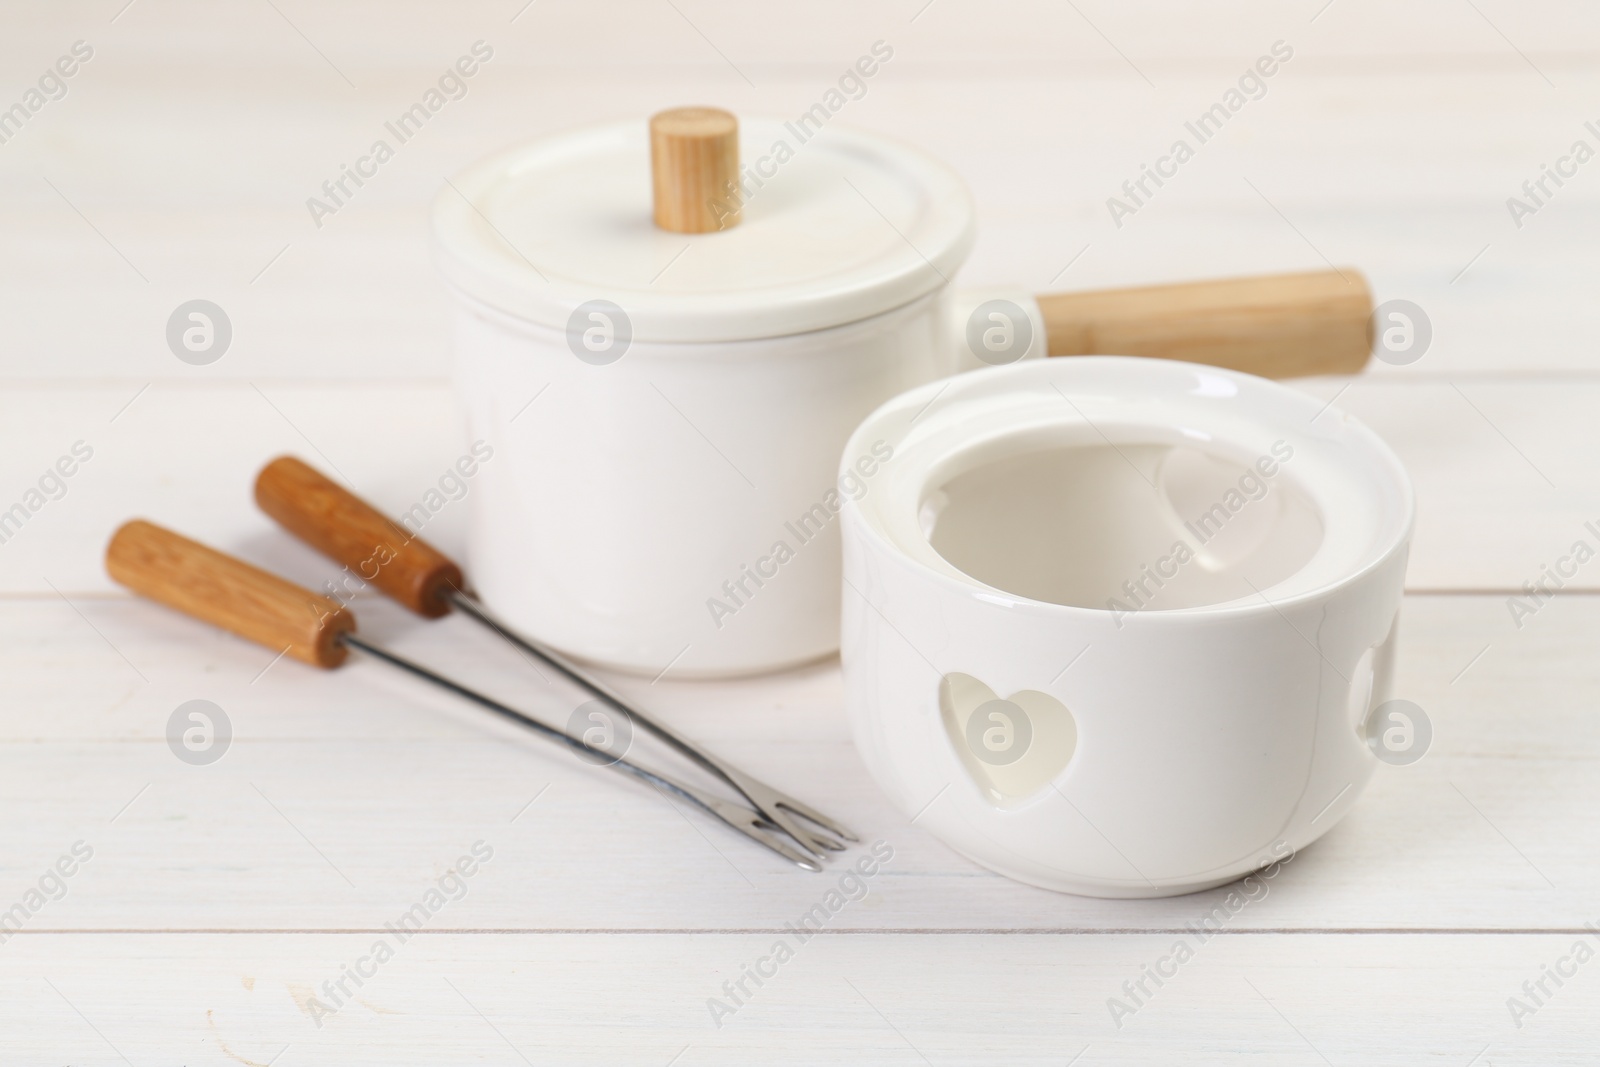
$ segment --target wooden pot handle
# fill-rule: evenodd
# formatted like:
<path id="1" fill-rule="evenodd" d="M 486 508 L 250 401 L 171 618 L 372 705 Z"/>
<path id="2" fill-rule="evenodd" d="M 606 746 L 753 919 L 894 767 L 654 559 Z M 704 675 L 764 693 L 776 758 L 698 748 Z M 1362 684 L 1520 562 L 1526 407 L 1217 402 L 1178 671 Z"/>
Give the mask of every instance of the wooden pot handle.
<path id="1" fill-rule="evenodd" d="M 106 569 L 113 579 L 142 595 L 271 649 L 315 666 L 330 668 L 342 663 L 349 652 L 339 640 L 339 634 L 357 629 L 355 618 L 336 601 L 326 598 L 228 555 L 143 520 L 131 520 L 116 531 L 106 551 Z"/>
<path id="2" fill-rule="evenodd" d="M 1272 378 L 1357 373 L 1371 355 L 1371 294 L 1363 275 L 1351 268 L 1331 271 L 1274 275 L 1125 289 L 1040 295 L 1037 300 L 1045 323 L 1049 356 L 1100 354 L 1146 356 L 1210 364 Z"/>
<path id="3" fill-rule="evenodd" d="M 256 479 L 254 494 L 259 507 L 291 533 L 413 611 L 432 619 L 450 612 L 449 594 L 463 587 L 463 574 L 454 562 L 355 495 L 293 456 L 282 456 L 266 465 Z"/>

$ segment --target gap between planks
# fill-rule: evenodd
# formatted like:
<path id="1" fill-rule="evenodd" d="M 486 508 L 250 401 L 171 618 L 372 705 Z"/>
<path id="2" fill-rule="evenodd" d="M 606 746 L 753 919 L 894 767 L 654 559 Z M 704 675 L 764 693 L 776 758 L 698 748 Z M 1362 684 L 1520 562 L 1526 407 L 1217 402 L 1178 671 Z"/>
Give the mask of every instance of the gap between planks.
<path id="1" fill-rule="evenodd" d="M 1498 597 L 1527 595 L 1526 589 L 1507 587 L 1429 587 L 1411 588 L 1404 589 L 1404 596 L 1415 598 L 1442 597 Z M 74 600 L 115 601 L 138 601 L 142 598 L 116 591 L 96 590 L 77 591 L 66 589 L 62 593 L 69 593 Z M 40 601 L 59 602 L 60 596 L 54 592 L 22 591 L 0 591 L 0 603 Z M 1569 585 L 1558 590 L 1561 596 L 1583 596 L 1600 595 L 1600 586 L 1576 586 Z M 382 602 L 386 597 L 367 591 L 356 593 L 354 599 L 358 601 Z"/>
<path id="2" fill-rule="evenodd" d="M 260 375 L 198 379 L 158 375 L 115 376 L 87 375 L 81 377 L 0 375 L 0 387 L 17 390 L 64 391 L 136 387 L 147 384 L 186 391 L 201 392 L 218 390 L 245 391 L 253 384 L 280 388 L 350 390 L 434 388 L 453 391 L 453 380 L 449 375 L 423 374 L 390 376 L 374 373 L 366 376 L 345 374 L 322 377 L 299 374 L 282 376 Z M 1355 386 L 1396 387 L 1418 385 L 1446 385 L 1457 381 L 1504 382 L 1534 384 L 1600 384 L 1600 369 L 1556 367 L 1524 369 L 1508 368 L 1481 368 L 1452 371 L 1412 371 L 1374 368 L 1356 375 L 1331 375 L 1281 379 L 1290 386 L 1345 382 Z"/>
<path id="3" fill-rule="evenodd" d="M 1589 936 L 1596 932 L 1585 927 L 1454 927 L 1450 928 L 1396 927 L 1272 927 L 1241 929 L 1222 928 L 1212 932 L 1216 935 L 1234 937 L 1279 936 Z M 959 928 L 871 928 L 825 929 L 814 932 L 820 936 L 1131 936 L 1136 935 L 1169 936 L 1194 932 L 1186 927 L 967 927 Z M 186 936 L 190 935 L 287 936 L 381 936 L 390 932 L 382 928 L 32 928 L 10 931 L 11 937 L 70 936 Z M 571 935 L 628 936 L 726 935 L 733 936 L 782 935 L 788 932 L 785 927 L 691 928 L 654 927 L 648 928 L 575 927 L 571 928 L 498 928 L 426 929 L 414 931 L 414 936 L 444 937 L 461 936 L 561 936 Z"/>

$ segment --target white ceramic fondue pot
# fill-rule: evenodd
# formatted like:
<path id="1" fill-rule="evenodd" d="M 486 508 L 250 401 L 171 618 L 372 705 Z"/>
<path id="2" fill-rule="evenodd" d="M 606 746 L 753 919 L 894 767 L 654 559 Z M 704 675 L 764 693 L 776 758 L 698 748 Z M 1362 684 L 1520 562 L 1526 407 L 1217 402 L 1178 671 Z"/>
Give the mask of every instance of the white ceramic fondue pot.
<path id="1" fill-rule="evenodd" d="M 1184 893 L 1223 883 L 1282 858 L 1328 831 L 1352 806 L 1377 762 L 1363 732 L 1370 708 L 1385 697 L 1415 504 L 1407 476 L 1391 450 L 1356 420 L 1297 391 L 1233 371 L 1160 360 L 1093 358 L 1022 363 L 919 388 L 889 402 L 864 421 L 846 447 L 843 471 L 887 442 L 894 449 L 861 496 L 844 504 L 843 664 L 846 702 L 858 747 L 877 781 L 902 810 L 959 852 L 1003 874 L 1038 886 L 1096 896 L 1137 897 Z"/>
<path id="2" fill-rule="evenodd" d="M 473 581 L 490 608 L 530 635 L 575 657 L 649 675 L 716 676 L 772 669 L 825 656 L 838 647 L 840 506 L 872 473 L 837 486 L 833 475 L 842 443 L 864 416 L 893 395 L 959 370 L 1099 347 L 1297 372 L 1358 368 L 1366 357 L 1369 297 L 1358 275 L 1310 275 L 1089 296 L 946 295 L 974 239 L 973 202 L 957 174 L 914 149 L 868 134 L 761 119 L 738 123 L 723 111 L 684 110 L 545 138 L 478 162 L 443 188 L 432 210 L 436 260 L 455 298 L 457 378 L 473 436 L 494 450 L 472 482 L 468 555 Z M 741 135 L 752 167 L 738 168 Z"/>

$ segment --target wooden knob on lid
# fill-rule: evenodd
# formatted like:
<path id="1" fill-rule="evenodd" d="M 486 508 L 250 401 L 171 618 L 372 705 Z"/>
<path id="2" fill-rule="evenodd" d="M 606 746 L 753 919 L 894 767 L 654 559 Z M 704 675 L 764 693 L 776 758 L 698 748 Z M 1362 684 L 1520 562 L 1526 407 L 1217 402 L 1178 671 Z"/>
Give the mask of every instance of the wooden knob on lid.
<path id="1" fill-rule="evenodd" d="M 734 114 L 716 108 L 690 107 L 661 111 L 650 119 L 651 158 L 655 225 L 677 233 L 704 233 L 730 228 L 739 222 L 742 195 L 739 184 L 738 123 Z"/>

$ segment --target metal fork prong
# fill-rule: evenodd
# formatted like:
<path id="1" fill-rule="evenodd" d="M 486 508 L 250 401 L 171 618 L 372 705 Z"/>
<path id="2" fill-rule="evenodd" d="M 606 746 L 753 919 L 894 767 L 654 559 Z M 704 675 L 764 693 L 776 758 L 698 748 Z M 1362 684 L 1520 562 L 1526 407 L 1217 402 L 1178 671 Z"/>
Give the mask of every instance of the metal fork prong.
<path id="1" fill-rule="evenodd" d="M 791 798 L 784 796 L 776 799 L 775 803 L 778 807 L 791 811 L 815 825 L 850 842 L 859 842 L 859 838 L 847 828 L 804 804 Z"/>
<path id="2" fill-rule="evenodd" d="M 821 874 L 822 868 L 818 862 L 789 845 L 782 837 L 774 836 L 779 830 L 760 815 L 742 806 L 711 796 L 671 779 L 666 779 L 681 792 L 687 794 L 694 802 L 726 824 L 767 848 L 803 868 Z"/>
<path id="3" fill-rule="evenodd" d="M 778 824 L 792 838 L 819 858 L 826 852 L 840 850 L 844 847 L 842 843 L 812 828 L 813 825 L 830 834 L 836 832 L 842 837 L 855 841 L 854 835 L 809 807 L 770 786 L 726 765 L 721 765 L 720 772 L 742 795 L 768 819 Z M 803 824 L 803 819 L 812 825 Z"/>
<path id="4" fill-rule="evenodd" d="M 794 848 L 782 837 L 767 833 L 753 823 L 729 823 L 746 836 L 802 868 L 815 873 L 822 873 L 823 869 L 818 861 Z"/>
<path id="5" fill-rule="evenodd" d="M 862 839 L 816 809 L 803 804 L 768 785 L 760 785 L 750 782 L 750 791 L 758 794 L 750 798 L 750 803 L 769 813 L 776 813 L 780 817 L 790 813 L 796 814 L 806 821 L 848 841 L 858 841 Z M 789 825 L 799 825 L 793 819 L 789 819 Z M 749 797 L 750 793 L 741 789 L 745 794 Z"/>
<path id="6" fill-rule="evenodd" d="M 845 847 L 844 843 L 824 833 L 814 831 L 795 818 L 779 804 L 762 805 L 763 814 L 783 832 L 819 857 L 826 852 L 844 851 Z"/>

